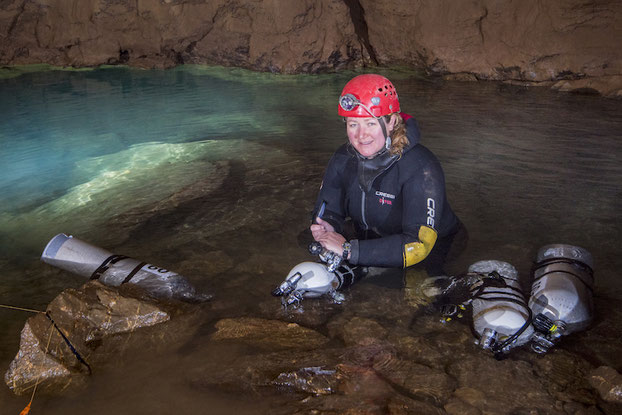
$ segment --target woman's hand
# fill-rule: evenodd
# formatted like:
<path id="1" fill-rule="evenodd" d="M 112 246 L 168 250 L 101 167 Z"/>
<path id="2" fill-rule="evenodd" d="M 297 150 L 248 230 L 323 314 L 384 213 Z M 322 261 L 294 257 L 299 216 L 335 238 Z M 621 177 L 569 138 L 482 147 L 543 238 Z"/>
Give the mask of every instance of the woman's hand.
<path id="1" fill-rule="evenodd" d="M 342 255 L 343 251 L 343 243 L 347 240 L 342 235 L 338 233 L 333 231 L 334 232 L 325 232 L 317 241 L 325 248 L 329 250 L 334 252 L 340 256 Z"/>
<path id="2" fill-rule="evenodd" d="M 323 247 L 340 255 L 343 253 L 343 243 L 347 240 L 340 234 L 334 231 L 334 227 L 327 222 L 317 217 L 317 224 L 313 224 L 310 228 L 314 239 L 320 243 Z"/>
<path id="3" fill-rule="evenodd" d="M 335 232 L 334 227 L 329 223 L 325 221 L 318 217 L 316 220 L 317 224 L 312 224 L 310 229 L 315 240 L 319 242 L 319 238 L 327 232 Z"/>

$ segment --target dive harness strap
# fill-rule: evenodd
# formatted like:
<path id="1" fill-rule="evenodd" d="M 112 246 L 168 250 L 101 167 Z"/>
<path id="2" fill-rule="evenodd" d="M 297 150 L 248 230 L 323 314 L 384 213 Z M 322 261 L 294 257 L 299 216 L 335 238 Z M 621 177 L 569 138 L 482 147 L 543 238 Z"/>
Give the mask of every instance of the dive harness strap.
<path id="1" fill-rule="evenodd" d="M 120 255 L 115 254 L 110 256 L 103 261 L 92 274 L 90 277 L 91 280 L 96 280 L 100 278 L 110 267 L 110 265 L 115 264 L 120 261 L 129 258 L 128 256 Z M 128 283 L 136 274 L 141 269 L 148 264 L 145 262 L 141 262 L 132 269 L 121 283 L 122 284 Z"/>
<path id="2" fill-rule="evenodd" d="M 129 257 L 122 255 L 114 255 L 110 256 L 103 261 L 95 270 L 90 277 L 91 280 L 95 280 L 99 279 L 104 272 L 109 269 L 109 264 L 114 264 Z"/>
<path id="3" fill-rule="evenodd" d="M 472 295 L 470 299 L 464 303 L 453 307 L 443 307 L 442 312 L 447 322 L 453 314 L 461 318 L 461 311 L 465 310 L 467 305 L 472 305 L 471 303 L 477 299 L 485 301 L 508 301 L 519 305 L 527 311 L 528 317 L 523 325 L 518 330 L 503 341 L 492 345 L 491 350 L 497 360 L 501 360 L 504 356 L 503 349 L 518 339 L 518 338 L 529 326 L 532 322 L 533 318 L 533 313 L 523 299 L 523 294 L 521 290 L 507 284 L 502 276 L 497 271 L 493 271 L 482 278 L 482 284 L 475 289 L 471 291 Z M 498 291 L 493 291 L 483 292 L 486 287 L 508 288 L 517 294 Z M 507 298 L 508 295 L 514 298 Z M 494 296 L 500 294 L 504 296 Z M 493 294 L 493 296 L 488 295 Z"/>
<path id="4" fill-rule="evenodd" d="M 124 284 L 130 281 L 133 277 L 143 266 L 147 265 L 147 263 L 145 262 L 141 262 L 131 271 L 123 281 L 121 284 Z"/>
<path id="5" fill-rule="evenodd" d="M 500 343 L 496 343 L 491 346 L 491 350 L 497 360 L 501 360 L 504 356 L 503 349 L 518 339 L 519 336 L 528 328 L 532 321 L 533 317 L 532 311 L 522 298 L 522 292 L 520 289 L 507 285 L 504 279 L 496 270 L 488 274 L 488 278 L 484 279 L 482 284 L 474 295 L 471 301 L 475 299 L 497 301 L 508 301 L 519 305 L 527 311 L 528 317 L 523 325 L 516 332 Z M 513 294 L 512 296 L 517 298 L 498 297 L 494 296 L 490 297 L 484 295 L 491 294 L 503 294 L 507 296 L 509 293 L 491 291 L 483 293 L 485 286 L 501 287 L 510 289 L 520 294 Z M 501 282 L 503 285 L 499 285 Z"/>
<path id="6" fill-rule="evenodd" d="M 535 274 L 535 271 L 553 264 L 559 264 L 563 263 L 575 266 L 581 267 L 586 270 L 593 283 L 594 280 L 593 270 L 588 266 L 580 262 L 571 259 L 561 258 L 553 258 L 551 259 L 545 260 L 538 263 L 532 270 L 532 274 Z M 556 269 L 551 271 L 545 272 L 537 277 L 534 281 L 535 282 L 552 273 L 562 273 L 570 275 L 585 285 L 587 289 L 591 292 L 593 292 L 593 288 L 590 282 L 586 281 L 577 274 L 564 270 Z"/>

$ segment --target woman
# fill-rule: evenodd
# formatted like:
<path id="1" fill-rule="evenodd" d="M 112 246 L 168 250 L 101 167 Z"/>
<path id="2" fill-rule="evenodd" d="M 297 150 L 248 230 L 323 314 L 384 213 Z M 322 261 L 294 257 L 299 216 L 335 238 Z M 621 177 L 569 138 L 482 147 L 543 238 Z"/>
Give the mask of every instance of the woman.
<path id="1" fill-rule="evenodd" d="M 441 275 L 443 263 L 460 223 L 447 201 L 443 171 L 438 160 L 429 150 L 419 143 L 420 135 L 416 119 L 401 112 L 397 92 L 389 80 L 381 75 L 367 74 L 355 77 L 346 84 L 339 100 L 338 114 L 345 119 L 348 141 L 335 152 L 328 165 L 314 211 L 314 222 L 310 228 L 314 239 L 327 249 L 340 254 L 352 265 L 393 268 L 406 268 L 421 263 L 430 275 Z M 350 232 L 346 230 L 349 223 L 354 226 Z"/>

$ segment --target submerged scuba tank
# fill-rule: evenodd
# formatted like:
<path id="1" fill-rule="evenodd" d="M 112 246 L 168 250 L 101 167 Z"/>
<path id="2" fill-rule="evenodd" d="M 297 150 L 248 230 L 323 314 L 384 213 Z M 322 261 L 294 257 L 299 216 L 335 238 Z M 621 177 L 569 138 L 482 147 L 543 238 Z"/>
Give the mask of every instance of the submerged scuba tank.
<path id="1" fill-rule="evenodd" d="M 141 287 L 150 294 L 158 298 L 172 298 L 192 302 L 208 301 L 212 296 L 198 293 L 195 289 L 183 276 L 163 268 L 122 255 L 113 254 L 106 250 L 92 245 L 77 238 L 60 233 L 50 240 L 42 253 L 41 260 L 49 264 L 78 275 L 92 279 L 97 279 L 105 285 L 116 286 L 127 283 L 134 284 Z"/>
<path id="2" fill-rule="evenodd" d="M 336 291 L 339 286 L 339 282 L 334 272 L 329 272 L 325 264 L 313 262 L 304 262 L 295 266 L 289 273 L 284 282 L 271 292 L 273 296 L 283 296 L 286 304 L 290 305 L 301 300 L 303 297 L 308 298 L 315 298 L 328 293 Z"/>
<path id="3" fill-rule="evenodd" d="M 493 260 L 474 262 L 467 271 L 480 276 L 471 287 L 472 324 L 474 332 L 479 336 L 477 343 L 484 349 L 491 350 L 497 358 L 508 353 L 510 349 L 527 343 L 533 331 L 530 325 L 531 321 L 531 313 L 519 283 L 517 270 L 510 263 Z"/>
<path id="4" fill-rule="evenodd" d="M 533 272 L 534 277 L 529 305 L 534 315 L 533 324 L 536 331 L 533 336 L 532 349 L 538 353 L 545 353 L 559 340 L 561 336 L 585 329 L 590 325 L 593 317 L 593 304 L 592 293 L 594 281 L 593 274 L 593 259 L 591 253 L 584 249 L 576 246 L 562 244 L 555 244 L 542 247 L 538 252 Z"/>
<path id="5" fill-rule="evenodd" d="M 300 303 L 303 298 L 316 298 L 326 294 L 333 298 L 334 302 L 341 303 L 345 297 L 338 290 L 350 286 L 355 279 L 355 269 L 342 262 L 341 256 L 325 249 L 317 242 L 312 242 L 309 247 L 310 253 L 319 257 L 324 262 L 303 262 L 292 268 L 283 282 L 272 291 L 272 296 L 281 296 L 284 306 Z"/>

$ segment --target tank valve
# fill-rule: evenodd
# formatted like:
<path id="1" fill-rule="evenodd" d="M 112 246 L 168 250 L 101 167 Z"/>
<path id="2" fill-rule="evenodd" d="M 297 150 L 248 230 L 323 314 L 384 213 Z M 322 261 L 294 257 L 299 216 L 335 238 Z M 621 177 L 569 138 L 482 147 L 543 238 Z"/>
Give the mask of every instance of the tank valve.
<path id="1" fill-rule="evenodd" d="M 291 293 L 295 289 L 298 282 L 302 276 L 302 275 L 299 271 L 288 277 L 277 287 L 270 293 L 274 296 L 286 296 Z"/>
<path id="2" fill-rule="evenodd" d="M 317 255 L 326 265 L 329 272 L 333 272 L 340 266 L 342 259 L 340 255 L 323 247 L 319 242 L 312 242 L 309 246 L 309 251 L 313 256 Z"/>

